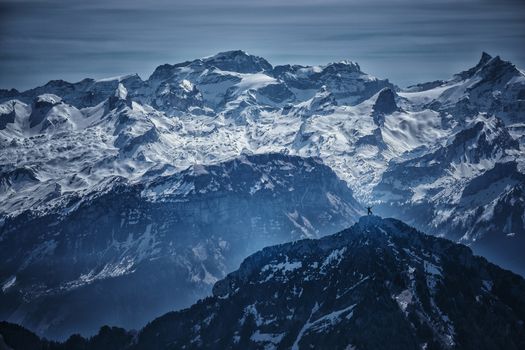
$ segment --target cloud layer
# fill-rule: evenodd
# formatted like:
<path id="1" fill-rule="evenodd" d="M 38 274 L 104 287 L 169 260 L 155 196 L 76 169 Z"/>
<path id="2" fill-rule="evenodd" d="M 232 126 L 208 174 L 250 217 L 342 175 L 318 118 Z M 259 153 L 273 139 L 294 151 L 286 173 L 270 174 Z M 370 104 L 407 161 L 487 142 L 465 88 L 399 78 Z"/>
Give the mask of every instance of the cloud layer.
<path id="1" fill-rule="evenodd" d="M 121 0 L 91 1 L 73 0 L 66 1 L 52 0 L 0 0 L 0 87 L 24 89 L 58 78 L 74 81 L 87 77 L 96 78 L 136 72 L 146 78 L 158 64 L 177 62 L 231 49 L 241 49 L 267 58 L 272 64 L 291 63 L 318 64 L 346 58 L 359 62 L 363 69 L 380 77 L 388 77 L 395 83 L 403 86 L 411 83 L 449 77 L 453 73 L 474 64 L 483 50 L 500 55 L 525 68 L 525 51 L 522 47 L 525 40 L 525 7 L 520 0 L 486 1 L 389 0 L 350 1 L 334 0 L 252 0 L 248 1 L 186 0 L 125 1 Z"/>

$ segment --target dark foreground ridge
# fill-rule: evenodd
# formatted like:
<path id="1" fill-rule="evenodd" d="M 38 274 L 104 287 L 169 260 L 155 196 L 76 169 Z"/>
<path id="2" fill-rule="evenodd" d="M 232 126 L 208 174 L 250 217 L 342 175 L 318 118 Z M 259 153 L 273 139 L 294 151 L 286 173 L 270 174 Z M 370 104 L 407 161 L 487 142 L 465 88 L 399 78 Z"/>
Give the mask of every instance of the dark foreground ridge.
<path id="1" fill-rule="evenodd" d="M 89 339 L 73 336 L 65 343 L 55 343 L 40 339 L 21 327 L 1 322 L 0 329 L 5 345 L 0 339 L 0 348 L 27 349 L 268 349 L 504 349 L 525 349 L 525 280 L 472 254 L 470 249 L 447 240 L 426 235 L 397 220 L 368 216 L 347 230 L 318 240 L 303 240 L 266 248 L 245 259 L 240 268 L 215 284 L 212 296 L 200 301 L 188 309 L 169 313 L 153 321 L 137 333 L 104 326 L 97 335 Z"/>

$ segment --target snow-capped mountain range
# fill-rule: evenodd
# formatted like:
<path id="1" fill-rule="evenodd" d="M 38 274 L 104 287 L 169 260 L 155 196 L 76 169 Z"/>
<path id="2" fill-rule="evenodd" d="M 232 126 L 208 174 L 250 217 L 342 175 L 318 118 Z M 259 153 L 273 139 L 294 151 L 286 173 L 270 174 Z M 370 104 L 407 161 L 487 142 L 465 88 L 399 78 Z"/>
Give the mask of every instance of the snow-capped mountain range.
<path id="1" fill-rule="evenodd" d="M 12 254 L 3 254 L 1 272 L 3 314 L 36 328 L 50 326 L 41 311 L 33 313 L 10 305 L 30 305 L 36 295 L 23 297 L 28 290 L 40 290 L 45 295 L 56 295 L 56 290 L 78 290 L 138 271 L 142 263 L 159 259 L 156 243 L 164 249 L 170 234 L 191 236 L 192 247 L 205 246 L 204 250 L 181 253 L 176 248 L 164 256 L 189 257 L 179 266 L 185 266 L 184 280 L 211 287 L 210 281 L 223 277 L 247 254 L 268 245 L 302 237 L 315 237 L 334 232 L 352 223 L 363 208 L 361 204 L 373 204 L 375 212 L 404 219 L 418 228 L 468 244 L 497 263 L 524 274 L 525 222 L 524 163 L 525 125 L 525 74 L 510 63 L 484 53 L 477 65 L 446 80 L 420 84 L 403 89 L 363 72 L 357 63 L 345 61 L 319 66 L 272 65 L 264 59 L 236 50 L 192 61 L 159 66 L 147 80 L 131 75 L 100 80 L 85 79 L 77 83 L 57 81 L 26 91 L 0 90 L 0 247 Z M 223 239 L 241 217 L 246 220 L 267 206 L 278 208 L 262 214 L 264 225 L 254 224 L 255 230 L 239 241 L 238 256 L 223 254 L 221 245 L 229 245 L 235 238 Z M 34 278 L 36 273 L 48 269 L 43 260 L 73 266 L 57 278 Z M 250 164 L 246 181 L 228 180 L 238 167 Z M 319 202 L 315 220 L 303 202 L 315 188 L 309 204 Z M 227 223 L 214 232 L 210 223 L 225 215 Z M 247 209 L 228 218 L 235 202 Z M 171 215 L 180 217 L 185 226 L 170 226 Z M 261 200 L 238 201 L 245 195 Z M 239 232 L 253 224 L 242 221 Z M 25 300 L 23 304 L 13 304 L 12 300 Z M 112 215 L 105 223 L 103 219 L 108 212 Z M 280 225 L 266 224 L 275 219 Z"/>

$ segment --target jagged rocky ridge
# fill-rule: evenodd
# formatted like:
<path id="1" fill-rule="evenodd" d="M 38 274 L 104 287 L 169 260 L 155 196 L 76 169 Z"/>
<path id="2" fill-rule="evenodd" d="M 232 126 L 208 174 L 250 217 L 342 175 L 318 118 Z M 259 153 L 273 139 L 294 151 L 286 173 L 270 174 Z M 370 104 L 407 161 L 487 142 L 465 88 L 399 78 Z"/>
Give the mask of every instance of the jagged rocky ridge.
<path id="1" fill-rule="evenodd" d="M 245 259 L 239 269 L 216 283 L 212 295 L 185 310 L 169 313 L 153 321 L 136 334 L 119 329 L 104 327 L 99 334 L 89 340 L 74 336 L 62 345 L 39 340 L 36 344 L 46 349 L 104 349 L 192 349 L 202 348 L 217 349 L 294 349 L 312 347 L 320 349 L 521 349 L 525 344 L 525 280 L 488 262 L 483 258 L 474 256 L 469 248 L 449 241 L 424 234 L 398 220 L 364 216 L 354 226 L 337 234 L 316 240 L 303 240 L 266 248 Z M 22 329 L 5 323 L 0 325 L 6 344 L 18 344 L 28 338 Z"/>
<path id="2" fill-rule="evenodd" d="M 468 244 L 494 261 L 524 274 L 525 225 L 523 188 L 525 124 L 523 120 L 525 81 L 523 72 L 501 58 L 483 54 L 478 64 L 448 80 L 426 83 L 404 89 L 363 72 L 356 63 L 345 61 L 319 66 L 282 65 L 274 67 L 264 59 L 238 50 L 182 63 L 161 65 L 146 81 L 135 75 L 99 80 L 87 79 L 77 83 L 55 81 L 28 91 L 0 90 L 0 230 L 15 235 L 26 227 L 7 224 L 21 221 L 30 213 L 32 219 L 51 218 L 73 198 L 88 198 L 120 182 L 140 187 L 203 165 L 215 165 L 243 155 L 273 153 L 319 158 L 353 189 L 353 194 L 363 203 L 374 205 L 374 211 L 402 218 L 418 228 Z M 15 271 L 26 267 L 11 264 L 9 269 L 0 270 L 1 301 L 10 293 L 20 293 Z M 98 234 L 108 244 L 112 243 L 110 231 L 100 230 Z M 59 254 L 58 246 L 48 245 L 43 254 Z M 146 229 L 132 233 L 145 238 Z M 119 259 L 109 249 L 107 259 Z M 162 201 L 162 195 L 148 199 L 153 202 Z M 92 270 L 87 268 L 73 280 Z"/>
<path id="3" fill-rule="evenodd" d="M 500 119 L 479 117 L 456 134 L 446 145 L 432 152 L 393 164 L 384 173 L 381 181 L 374 189 L 374 197 L 383 203 L 376 208 L 387 215 L 394 215 L 419 227 L 426 227 L 429 233 L 445 235 L 450 239 L 469 244 L 478 251 L 495 261 L 505 261 L 505 266 L 523 274 L 525 270 L 525 261 L 520 251 L 524 245 L 524 215 L 525 211 L 523 189 L 525 178 L 516 155 L 522 152 L 518 141 L 512 138 Z"/>

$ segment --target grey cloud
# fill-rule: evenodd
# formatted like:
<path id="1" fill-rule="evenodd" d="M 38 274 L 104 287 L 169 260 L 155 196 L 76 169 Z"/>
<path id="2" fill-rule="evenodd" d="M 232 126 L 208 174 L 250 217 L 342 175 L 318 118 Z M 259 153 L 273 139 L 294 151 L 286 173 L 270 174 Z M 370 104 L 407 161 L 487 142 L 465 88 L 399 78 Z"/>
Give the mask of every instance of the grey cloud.
<path id="1" fill-rule="evenodd" d="M 212 0 L 142 1 L 134 0 L 80 1 L 44 0 L 40 1 L 0 0 L 0 87 L 25 89 L 56 78 L 72 80 L 131 72 L 147 77 L 158 64 L 172 63 L 204 56 L 227 49 L 243 49 L 266 58 L 273 64 L 291 63 L 318 64 L 345 58 L 357 61 L 372 74 L 389 78 L 397 84 L 405 85 L 419 81 L 446 78 L 458 70 L 474 64 L 483 50 L 498 54 L 520 66 L 525 67 L 525 53 L 523 49 L 525 7 L 521 1 L 469 0 L 458 1 L 446 0 L 371 0 L 366 2 L 354 0 L 251 0 Z"/>

